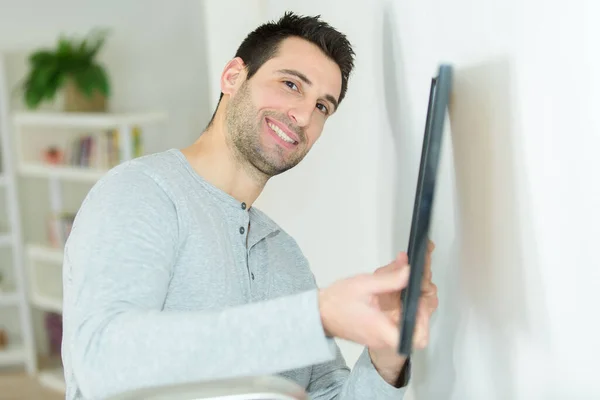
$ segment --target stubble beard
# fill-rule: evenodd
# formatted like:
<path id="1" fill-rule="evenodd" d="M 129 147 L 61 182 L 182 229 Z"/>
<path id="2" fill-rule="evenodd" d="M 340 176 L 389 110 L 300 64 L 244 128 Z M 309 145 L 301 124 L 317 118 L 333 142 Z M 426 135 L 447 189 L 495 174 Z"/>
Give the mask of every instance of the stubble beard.
<path id="1" fill-rule="evenodd" d="M 274 146 L 268 149 L 263 148 L 260 138 L 262 130 L 262 125 L 264 118 L 269 116 L 279 121 L 286 122 L 286 118 L 275 112 L 267 112 L 259 116 L 257 111 L 252 102 L 249 86 L 246 81 L 228 104 L 226 109 L 227 143 L 232 150 L 236 162 L 244 168 L 246 168 L 248 173 L 261 181 L 265 181 L 272 177 L 283 173 L 297 165 L 305 156 L 307 152 L 300 150 L 305 142 L 305 134 L 299 129 L 294 129 L 300 140 L 299 147 L 293 155 L 285 154 L 287 150 L 279 146 Z"/>

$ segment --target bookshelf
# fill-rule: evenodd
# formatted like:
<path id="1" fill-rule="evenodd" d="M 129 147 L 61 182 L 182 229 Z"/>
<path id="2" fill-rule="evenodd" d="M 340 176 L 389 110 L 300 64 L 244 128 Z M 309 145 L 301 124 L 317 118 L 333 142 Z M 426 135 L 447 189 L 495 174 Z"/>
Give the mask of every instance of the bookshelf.
<path id="1" fill-rule="evenodd" d="M 143 137 L 145 126 L 166 121 L 168 115 L 164 112 L 102 113 L 20 112 L 11 115 L 15 136 L 15 171 L 21 178 L 47 181 L 48 197 L 43 199 L 49 206 L 52 215 L 40 225 L 40 229 L 48 229 L 48 240 L 42 244 L 26 240 L 23 246 L 29 293 L 28 300 L 30 306 L 38 311 L 62 314 L 62 277 L 63 249 L 75 213 L 64 209 L 63 184 L 70 182 L 84 184 L 89 188 L 114 166 L 144 154 Z M 34 369 L 41 385 L 57 391 L 64 391 L 64 377 L 62 368 L 55 358 L 53 362 L 40 363 Z"/>
<path id="2" fill-rule="evenodd" d="M 106 171 L 102 169 L 90 168 L 86 168 L 86 169 L 68 166 L 47 166 L 28 163 L 24 163 L 19 166 L 19 173 L 22 175 L 37 178 L 52 178 L 93 183 L 102 177 Z"/>

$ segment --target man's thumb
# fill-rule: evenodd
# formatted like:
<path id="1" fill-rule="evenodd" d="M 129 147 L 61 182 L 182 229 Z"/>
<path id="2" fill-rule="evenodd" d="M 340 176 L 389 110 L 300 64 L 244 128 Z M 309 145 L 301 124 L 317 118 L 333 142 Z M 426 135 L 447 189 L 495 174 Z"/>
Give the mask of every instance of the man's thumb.
<path id="1" fill-rule="evenodd" d="M 399 252 L 396 257 L 395 262 L 400 263 L 398 264 L 405 266 L 403 265 L 408 264 L 408 256 L 406 252 Z"/>
<path id="2" fill-rule="evenodd" d="M 370 293 L 382 293 L 396 291 L 400 290 L 406 287 L 409 275 L 409 267 L 406 266 L 399 269 L 370 275 L 367 285 Z"/>

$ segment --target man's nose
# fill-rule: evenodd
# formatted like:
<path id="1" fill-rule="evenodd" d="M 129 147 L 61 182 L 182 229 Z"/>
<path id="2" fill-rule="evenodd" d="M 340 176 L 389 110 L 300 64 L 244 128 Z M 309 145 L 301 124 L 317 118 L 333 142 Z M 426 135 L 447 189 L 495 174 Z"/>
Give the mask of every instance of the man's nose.
<path id="1" fill-rule="evenodd" d="M 293 122 L 297 125 L 301 127 L 305 127 L 309 125 L 314 109 L 313 103 L 305 102 L 300 102 L 294 105 L 289 111 L 288 115 Z"/>

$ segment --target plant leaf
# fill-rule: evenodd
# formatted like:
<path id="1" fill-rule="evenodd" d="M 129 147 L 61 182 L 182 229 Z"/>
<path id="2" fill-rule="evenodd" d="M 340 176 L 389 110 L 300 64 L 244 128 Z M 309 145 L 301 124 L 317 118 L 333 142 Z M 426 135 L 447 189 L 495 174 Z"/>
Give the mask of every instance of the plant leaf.
<path id="1" fill-rule="evenodd" d="M 70 40 L 63 36 L 61 36 L 59 40 L 57 51 L 56 51 L 58 56 L 65 56 L 73 54 L 73 48 L 72 44 Z"/>
<path id="2" fill-rule="evenodd" d="M 101 65 L 96 63 L 94 59 L 105 42 L 108 31 L 99 29 L 93 31 L 84 39 L 71 38 L 61 34 L 57 41 L 56 48 L 51 50 L 41 49 L 31 54 L 29 58 L 30 72 L 21 84 L 24 92 L 24 100 L 28 107 L 33 108 L 37 107 L 41 101 L 52 99 L 68 77 L 73 79 L 78 89 L 87 97 L 91 97 L 96 90 L 106 96 L 110 95 L 110 83 L 109 78 L 105 70 Z"/>
<path id="3" fill-rule="evenodd" d="M 41 101 L 43 96 L 41 92 L 35 88 L 33 87 L 28 87 L 25 91 L 25 102 L 27 106 L 31 109 L 33 109 L 37 107 Z"/>
<path id="4" fill-rule="evenodd" d="M 48 100 L 52 100 L 56 94 L 56 93 L 63 84 L 65 79 L 65 75 L 58 69 L 55 69 L 53 73 L 49 78 L 46 89 L 44 99 Z"/>
<path id="5" fill-rule="evenodd" d="M 106 96 L 110 96 L 110 84 L 108 76 L 105 70 L 100 64 L 95 64 L 91 67 L 90 71 L 93 75 L 94 85 L 102 94 Z"/>
<path id="6" fill-rule="evenodd" d="M 86 50 L 86 55 L 89 59 L 93 59 L 97 54 L 104 44 L 109 31 L 105 29 L 96 29 L 89 34 L 88 39 L 89 46 Z"/>
<path id="7" fill-rule="evenodd" d="M 42 88 L 47 86 L 52 76 L 56 71 L 56 67 L 52 65 L 40 67 L 36 70 L 36 74 L 33 77 L 32 85 L 38 88 Z"/>
<path id="8" fill-rule="evenodd" d="M 47 50 L 41 50 L 34 53 L 29 57 L 29 61 L 32 66 L 34 67 L 50 63 L 55 61 L 55 57 L 53 53 L 51 51 Z"/>

